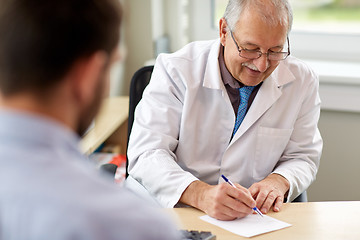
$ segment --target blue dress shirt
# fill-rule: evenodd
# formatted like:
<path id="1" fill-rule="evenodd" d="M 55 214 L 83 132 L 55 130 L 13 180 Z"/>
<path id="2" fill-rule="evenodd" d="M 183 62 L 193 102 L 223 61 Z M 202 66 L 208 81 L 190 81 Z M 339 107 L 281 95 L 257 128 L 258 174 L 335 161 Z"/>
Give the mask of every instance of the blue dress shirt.
<path id="1" fill-rule="evenodd" d="M 141 200 L 131 192 L 112 183 L 110 179 L 105 179 L 99 172 L 79 151 L 78 147 L 80 139 L 75 133 L 61 124 L 49 119 L 36 115 L 8 110 L 0 110 L 0 239 L 13 240 L 25 239 L 30 240 L 58 240 L 62 239 L 91 240 L 99 239 L 103 240 L 118 239 L 135 240 L 154 239 L 176 239 L 177 231 L 167 218 Z"/>

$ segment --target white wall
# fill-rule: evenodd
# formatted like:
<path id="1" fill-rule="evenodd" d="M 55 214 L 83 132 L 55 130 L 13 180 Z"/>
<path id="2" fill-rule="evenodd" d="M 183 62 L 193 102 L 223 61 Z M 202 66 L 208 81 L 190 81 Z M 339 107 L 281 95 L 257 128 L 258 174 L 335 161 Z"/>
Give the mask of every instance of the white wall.
<path id="1" fill-rule="evenodd" d="M 308 194 L 309 201 L 345 200 L 360 200 L 360 141 L 360 113 L 322 110 L 319 123 L 319 127 L 324 140 L 324 148 L 317 179 L 309 189 Z"/>
<path id="2" fill-rule="evenodd" d="M 153 36 L 152 11 L 151 13 L 152 5 L 152 1 L 148 0 L 123 0 L 124 18 L 123 24 L 124 30 L 124 40 L 126 48 L 126 58 L 124 64 L 123 76 L 120 82 L 118 91 L 120 95 L 128 95 L 129 91 L 130 81 L 135 71 L 142 67 L 147 60 L 153 58 L 153 54 L 154 50 L 153 45 Z"/>

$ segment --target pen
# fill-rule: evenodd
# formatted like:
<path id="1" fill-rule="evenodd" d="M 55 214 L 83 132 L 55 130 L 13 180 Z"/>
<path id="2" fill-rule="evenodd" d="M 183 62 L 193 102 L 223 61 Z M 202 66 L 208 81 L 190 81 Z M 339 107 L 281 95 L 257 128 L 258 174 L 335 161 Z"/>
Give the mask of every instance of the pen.
<path id="1" fill-rule="evenodd" d="M 223 179 L 233 187 L 236 188 L 236 187 L 232 182 L 232 181 L 223 175 L 221 175 Z M 263 217 L 263 214 L 259 211 L 257 207 L 253 207 L 255 208 L 252 208 L 256 213 Z"/>

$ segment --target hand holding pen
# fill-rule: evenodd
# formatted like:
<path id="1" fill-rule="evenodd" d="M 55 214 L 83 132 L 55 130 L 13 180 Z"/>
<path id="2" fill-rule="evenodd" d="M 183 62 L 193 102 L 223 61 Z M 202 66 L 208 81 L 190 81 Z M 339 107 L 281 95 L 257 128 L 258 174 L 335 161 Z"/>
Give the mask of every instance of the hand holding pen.
<path id="1" fill-rule="evenodd" d="M 231 180 L 230 180 L 226 177 L 223 175 L 221 175 L 224 180 L 232 186 L 232 187 L 237 188 L 235 185 L 235 184 L 232 183 Z M 256 213 L 263 217 L 263 215 L 256 206 L 252 208 Z"/>
<path id="2" fill-rule="evenodd" d="M 202 181 L 198 180 L 190 184 L 183 193 L 180 199 L 180 202 L 194 207 L 201 210 L 210 216 L 219 220 L 227 221 L 245 217 L 253 213 L 253 208 L 256 207 L 256 203 L 249 189 L 243 187 L 239 185 L 235 188 L 228 183 L 224 183 L 215 185 L 211 185 Z"/>

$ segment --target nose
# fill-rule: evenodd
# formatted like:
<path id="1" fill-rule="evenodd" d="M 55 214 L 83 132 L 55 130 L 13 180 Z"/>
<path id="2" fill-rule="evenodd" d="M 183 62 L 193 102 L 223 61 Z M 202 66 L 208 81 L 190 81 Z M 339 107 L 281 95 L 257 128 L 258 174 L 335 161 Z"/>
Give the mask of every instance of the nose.
<path id="1" fill-rule="evenodd" d="M 260 58 L 253 60 L 254 65 L 255 65 L 260 72 L 265 72 L 268 68 L 270 64 L 270 63 L 267 57 L 267 54 L 262 54 L 262 56 Z"/>

